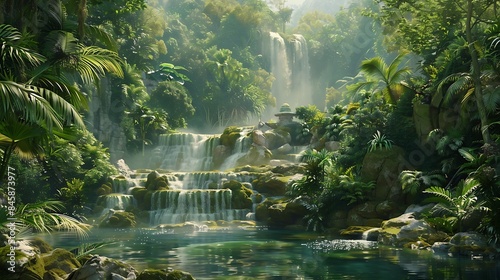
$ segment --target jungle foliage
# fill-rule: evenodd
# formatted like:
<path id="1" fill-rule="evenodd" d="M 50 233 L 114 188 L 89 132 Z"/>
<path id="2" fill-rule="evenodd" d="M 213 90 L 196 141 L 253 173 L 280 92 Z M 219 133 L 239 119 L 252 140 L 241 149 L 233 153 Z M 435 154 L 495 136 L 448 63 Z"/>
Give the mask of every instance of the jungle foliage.
<path id="1" fill-rule="evenodd" d="M 334 14 L 312 12 L 304 15 L 295 27 L 287 25 L 294 13 L 277 1 L 274 12 L 264 1 L 208 0 L 169 1 L 120 0 L 116 1 L 29 0 L 21 2 L 8 0 L 0 3 L 0 177 L 12 166 L 20 175 L 18 193 L 24 217 L 42 215 L 31 208 L 37 206 L 47 213 L 85 213 L 83 195 L 96 195 L 96 191 L 115 170 L 110 163 L 106 146 L 90 134 L 87 122 L 90 97 L 99 98 L 99 93 L 110 92 L 115 107 L 104 113 L 124 130 L 130 151 L 144 152 L 148 145 L 154 145 L 158 134 L 185 127 L 213 129 L 242 123 L 275 105 L 270 93 L 273 81 L 268 61 L 261 55 L 262 33 L 279 30 L 288 39 L 292 33 L 301 33 L 308 41 L 314 103 L 296 109 L 302 128 L 303 140 L 315 139 L 320 144 L 304 156 L 307 173 L 291 187 L 290 196 L 307 196 L 309 226 L 319 230 L 334 201 L 346 207 L 367 200 L 374 183 L 361 180 L 359 172 L 365 154 L 381 149 L 401 148 L 408 155 L 417 152 L 423 153 L 423 163 L 413 161 L 412 169 L 398 174 L 404 190 L 416 204 L 432 196 L 440 208 L 429 214 L 429 221 L 453 231 L 461 230 L 465 211 L 479 211 L 483 215 L 477 228 L 497 240 L 500 233 L 500 199 L 498 173 L 500 130 L 499 99 L 500 25 L 498 19 L 498 1 L 449 0 L 381 1 L 358 0 Z M 429 106 L 430 128 L 423 132 L 414 114 L 416 107 Z M 71 205 L 35 204 L 56 197 L 76 199 Z M 333 141 L 337 147 L 334 153 L 323 151 L 324 144 Z M 33 224 L 39 230 L 49 229 L 54 225 Z"/>

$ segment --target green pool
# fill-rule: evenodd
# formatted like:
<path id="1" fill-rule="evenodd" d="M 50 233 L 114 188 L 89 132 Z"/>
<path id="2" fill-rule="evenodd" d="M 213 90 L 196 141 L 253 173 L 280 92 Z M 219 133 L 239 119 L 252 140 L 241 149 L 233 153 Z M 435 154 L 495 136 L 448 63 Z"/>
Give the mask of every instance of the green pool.
<path id="1" fill-rule="evenodd" d="M 436 255 L 427 251 L 412 251 L 378 246 L 375 242 L 337 239 L 303 233 L 284 231 L 274 231 L 256 228 L 249 229 L 230 229 L 210 230 L 202 232 L 177 232 L 149 229 L 106 230 L 100 229 L 93 230 L 84 242 L 89 243 L 106 241 L 111 243 L 93 253 L 125 261 L 134 266 L 138 271 L 148 268 L 165 268 L 170 267 L 190 272 L 197 279 L 500 279 L 500 262 L 496 260 L 475 260 Z M 43 237 L 54 246 L 69 249 L 79 246 L 82 241 L 69 234 L 56 234 Z"/>

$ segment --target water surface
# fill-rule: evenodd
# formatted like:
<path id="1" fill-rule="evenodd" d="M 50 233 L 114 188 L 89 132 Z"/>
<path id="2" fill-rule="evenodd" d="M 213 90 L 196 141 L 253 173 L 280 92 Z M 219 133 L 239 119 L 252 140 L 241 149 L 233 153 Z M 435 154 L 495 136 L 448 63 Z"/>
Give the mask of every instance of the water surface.
<path id="1" fill-rule="evenodd" d="M 251 228 L 249 229 L 229 229 L 187 232 L 173 232 L 169 230 L 143 229 L 94 229 L 84 242 L 89 243 L 106 241 L 111 243 L 93 252 L 93 253 L 125 261 L 140 271 L 146 268 L 155 268 L 164 269 L 168 267 L 188 271 L 197 279 L 437 279 L 500 279 L 500 262 L 495 260 L 475 260 L 436 255 L 426 251 L 412 251 L 378 246 L 376 242 L 335 239 L 304 233 Z M 79 246 L 82 241 L 68 234 L 56 234 L 42 237 L 55 247 L 71 249 Z"/>

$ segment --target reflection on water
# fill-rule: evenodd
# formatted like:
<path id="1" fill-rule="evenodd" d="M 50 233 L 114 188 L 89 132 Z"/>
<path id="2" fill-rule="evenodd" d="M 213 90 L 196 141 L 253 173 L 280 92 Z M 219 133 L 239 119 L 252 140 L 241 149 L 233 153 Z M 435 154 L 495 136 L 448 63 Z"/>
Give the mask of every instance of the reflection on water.
<path id="1" fill-rule="evenodd" d="M 197 279 L 500 279 L 500 262 L 493 260 L 475 260 L 438 256 L 426 251 L 411 251 L 377 246 L 376 242 L 357 240 L 332 239 L 308 234 L 279 231 L 271 231 L 259 228 L 248 230 L 238 229 L 212 230 L 201 232 L 176 232 L 151 229 L 106 230 L 100 229 L 93 230 L 89 238 L 83 242 L 88 243 L 108 241 L 115 242 L 92 253 L 98 254 L 128 262 L 140 271 L 146 268 L 165 268 L 170 267 L 190 272 Z M 80 242 L 73 236 L 66 234 L 55 234 L 42 237 L 55 247 L 71 249 L 79 246 Z"/>

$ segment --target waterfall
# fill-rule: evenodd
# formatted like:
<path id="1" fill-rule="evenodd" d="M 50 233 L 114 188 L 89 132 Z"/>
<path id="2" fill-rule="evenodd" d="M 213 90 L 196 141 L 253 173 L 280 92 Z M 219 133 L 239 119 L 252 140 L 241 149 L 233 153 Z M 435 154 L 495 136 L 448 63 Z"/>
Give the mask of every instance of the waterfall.
<path id="1" fill-rule="evenodd" d="M 160 135 L 159 147 L 155 152 L 154 161 L 161 161 L 160 169 L 179 171 L 188 171 L 211 170 L 212 166 L 212 157 L 214 148 L 218 145 L 220 141 L 218 135 L 210 135 L 187 133 L 173 133 L 175 134 Z"/>
<path id="2" fill-rule="evenodd" d="M 289 97 L 290 81 L 290 69 L 287 56 L 285 41 L 278 33 L 274 32 L 269 32 L 270 40 L 270 50 L 271 72 L 274 75 L 275 79 L 272 86 L 272 93 L 276 100 L 276 104 L 282 104 L 288 101 Z"/>
<path id="3" fill-rule="evenodd" d="M 232 168 L 236 166 L 239 159 L 243 157 L 248 151 L 253 141 L 251 137 L 247 135 L 250 133 L 250 129 L 243 129 L 240 133 L 240 137 L 236 140 L 232 155 L 225 159 L 220 168 L 220 170 L 226 170 L 230 168 Z"/>
<path id="4" fill-rule="evenodd" d="M 176 190 L 158 191 L 153 194 L 151 200 L 150 223 L 153 226 L 161 224 L 173 224 L 182 223 L 188 221 L 193 222 L 222 220 L 229 221 L 236 219 L 245 219 L 245 215 L 250 211 L 246 210 L 231 210 L 232 191 L 228 189 L 220 189 L 218 190 Z"/>
<path id="5" fill-rule="evenodd" d="M 293 39 L 287 42 L 276 32 L 270 32 L 269 35 L 268 53 L 271 72 L 275 78 L 272 87 L 272 93 L 276 100 L 277 107 L 286 102 L 293 108 L 300 106 L 304 106 L 312 104 L 312 96 L 310 80 L 310 67 L 309 63 L 307 42 L 303 36 L 299 34 L 292 35 Z"/>
<path id="6" fill-rule="evenodd" d="M 98 200 L 97 204 L 103 205 L 104 209 L 103 208 L 102 215 L 103 215 L 109 212 L 110 209 L 117 210 L 126 210 L 126 209 L 137 205 L 134 197 L 131 195 L 115 193 L 111 193 L 113 194 L 104 195 L 99 197 Z"/>
<path id="7" fill-rule="evenodd" d="M 305 39 L 302 35 L 298 34 L 294 34 L 294 39 L 292 42 L 292 59 L 291 68 L 291 93 L 292 99 L 290 100 L 291 104 L 295 104 L 296 106 L 312 104 L 312 99 L 310 79 L 310 67 L 309 63 L 307 43 Z"/>

